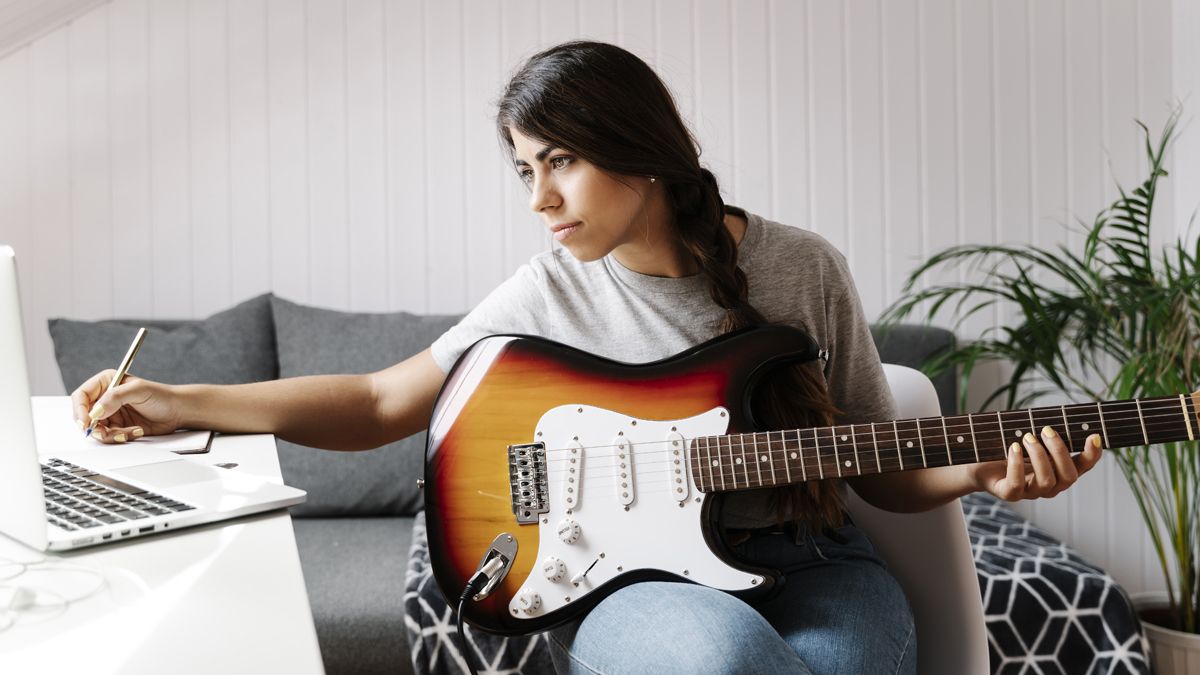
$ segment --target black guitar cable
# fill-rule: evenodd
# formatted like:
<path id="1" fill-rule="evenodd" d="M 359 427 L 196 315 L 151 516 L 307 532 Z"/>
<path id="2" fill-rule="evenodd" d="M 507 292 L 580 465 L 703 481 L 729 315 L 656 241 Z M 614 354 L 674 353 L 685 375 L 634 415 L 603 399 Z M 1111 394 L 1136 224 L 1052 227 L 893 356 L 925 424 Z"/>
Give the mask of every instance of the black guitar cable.
<path id="1" fill-rule="evenodd" d="M 504 558 L 498 554 L 487 561 L 469 581 L 459 599 L 456 619 L 457 627 L 463 658 L 471 674 L 478 675 L 473 663 L 468 644 L 465 637 L 463 625 L 463 609 L 467 600 L 478 593 L 505 564 Z"/>

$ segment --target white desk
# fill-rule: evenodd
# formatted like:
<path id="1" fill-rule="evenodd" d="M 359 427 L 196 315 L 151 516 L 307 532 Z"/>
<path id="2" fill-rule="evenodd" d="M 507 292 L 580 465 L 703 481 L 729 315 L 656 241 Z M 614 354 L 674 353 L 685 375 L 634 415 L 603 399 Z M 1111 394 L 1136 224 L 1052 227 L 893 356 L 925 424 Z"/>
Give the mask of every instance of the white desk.
<path id="1" fill-rule="evenodd" d="M 122 673 L 324 673 L 290 519 L 285 510 L 52 556 L 101 572 L 108 581 L 108 588 L 53 615 L 39 621 L 21 620 L 0 633 L 0 673 Z M 271 435 L 217 436 L 209 454 L 189 457 L 203 463 L 237 462 L 239 470 L 281 482 L 278 459 Z M 67 397 L 34 397 L 37 427 L 70 418 Z M 45 555 L 0 535 L 0 558 L 32 561 Z"/>

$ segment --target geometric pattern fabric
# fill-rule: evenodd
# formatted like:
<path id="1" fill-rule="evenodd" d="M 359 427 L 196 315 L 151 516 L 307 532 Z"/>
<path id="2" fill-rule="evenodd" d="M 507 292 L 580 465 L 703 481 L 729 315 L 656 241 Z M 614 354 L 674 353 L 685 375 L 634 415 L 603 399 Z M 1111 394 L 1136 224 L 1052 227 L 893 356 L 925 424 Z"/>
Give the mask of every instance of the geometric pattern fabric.
<path id="1" fill-rule="evenodd" d="M 995 497 L 983 493 L 966 496 L 962 501 L 982 595 L 987 629 L 992 672 L 1003 675 L 1064 674 L 1149 674 L 1148 644 L 1143 635 L 1138 617 L 1121 587 L 1111 577 L 1071 549 L 1027 521 Z"/>
<path id="2" fill-rule="evenodd" d="M 983 599 L 992 672 L 1001 675 L 1138 675 L 1150 673 L 1147 642 L 1131 603 L 1115 580 L 1066 546 L 1035 527 L 990 494 L 974 494 L 961 499 Z M 454 614 L 435 585 L 429 561 L 424 512 L 415 517 L 405 593 L 406 630 L 416 674 L 458 675 L 469 673 L 460 650 Z M 553 673 L 546 634 L 506 638 L 473 630 L 469 624 L 463 626 L 474 664 L 481 674 Z"/>

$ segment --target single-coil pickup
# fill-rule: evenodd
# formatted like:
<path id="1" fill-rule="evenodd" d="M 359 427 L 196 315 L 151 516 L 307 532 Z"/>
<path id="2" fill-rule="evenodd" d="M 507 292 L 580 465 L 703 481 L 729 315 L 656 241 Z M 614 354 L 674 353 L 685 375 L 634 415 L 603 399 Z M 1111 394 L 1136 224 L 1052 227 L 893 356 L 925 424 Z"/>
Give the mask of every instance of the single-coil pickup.
<path id="1" fill-rule="evenodd" d="M 675 430 L 667 435 L 666 443 L 668 462 L 666 463 L 670 489 L 669 493 L 674 500 L 682 503 L 688 500 L 690 491 L 686 461 L 686 442 L 683 436 Z"/>
<path id="2" fill-rule="evenodd" d="M 613 442 L 615 454 L 614 463 L 616 470 L 616 492 L 620 503 L 625 506 L 629 506 L 635 501 L 636 493 L 633 465 L 633 444 L 621 432 Z"/>
<path id="3" fill-rule="evenodd" d="M 563 473 L 563 482 L 562 487 L 563 503 L 567 509 L 578 509 L 581 492 L 585 452 L 582 443 L 576 439 L 569 443 L 566 454 L 566 469 Z"/>

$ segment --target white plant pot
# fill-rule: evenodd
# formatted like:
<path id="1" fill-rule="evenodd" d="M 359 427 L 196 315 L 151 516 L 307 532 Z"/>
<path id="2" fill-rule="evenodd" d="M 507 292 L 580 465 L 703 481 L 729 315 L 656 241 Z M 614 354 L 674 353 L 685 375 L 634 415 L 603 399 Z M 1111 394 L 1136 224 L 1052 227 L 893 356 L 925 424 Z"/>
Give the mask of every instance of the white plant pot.
<path id="1" fill-rule="evenodd" d="M 1193 634 L 1162 627 L 1146 621 L 1142 621 L 1143 628 L 1150 645 L 1152 666 L 1156 675 L 1194 675 L 1200 672 L 1200 634 Z M 1168 602 L 1166 592 L 1144 592 L 1131 595 L 1131 600 L 1136 612 L 1143 609 L 1167 607 Z"/>

